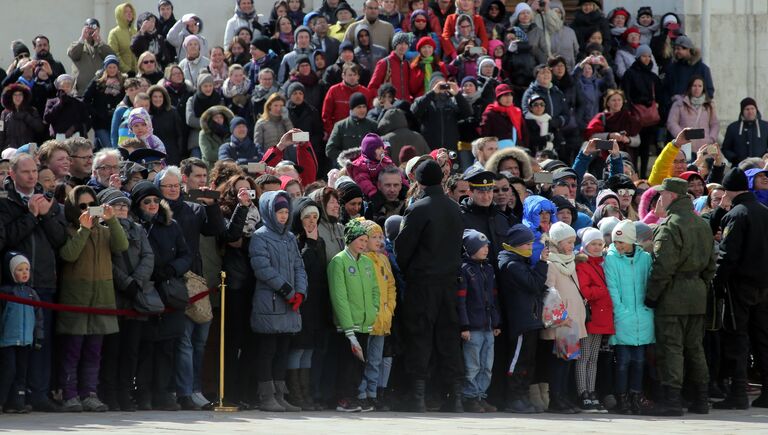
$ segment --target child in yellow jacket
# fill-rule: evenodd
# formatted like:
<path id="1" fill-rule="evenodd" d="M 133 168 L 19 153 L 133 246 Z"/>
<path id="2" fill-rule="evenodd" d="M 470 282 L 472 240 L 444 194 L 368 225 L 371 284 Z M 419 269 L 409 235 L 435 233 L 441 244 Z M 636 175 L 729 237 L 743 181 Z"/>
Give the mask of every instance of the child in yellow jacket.
<path id="1" fill-rule="evenodd" d="M 361 222 L 368 234 L 368 251 L 364 255 L 371 259 L 374 264 L 380 297 L 379 310 L 371 333 L 368 338 L 368 352 L 366 364 L 362 381 L 359 387 L 359 399 L 369 401 L 378 410 L 387 410 L 382 401 L 382 391 L 386 388 L 392 363 L 392 357 L 383 357 L 386 338 L 390 334 L 396 302 L 396 281 L 388 257 L 384 252 L 384 236 L 382 228 L 373 221 L 366 220 Z"/>

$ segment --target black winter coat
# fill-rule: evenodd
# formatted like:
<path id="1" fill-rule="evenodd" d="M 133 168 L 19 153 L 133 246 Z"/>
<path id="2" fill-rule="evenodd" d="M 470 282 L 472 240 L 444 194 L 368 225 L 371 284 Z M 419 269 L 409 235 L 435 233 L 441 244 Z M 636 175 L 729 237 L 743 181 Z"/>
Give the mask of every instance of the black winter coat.
<path id="1" fill-rule="evenodd" d="M 89 108 L 91 121 L 93 129 L 102 129 L 111 130 L 111 125 L 112 117 L 115 109 L 122 100 L 124 96 L 123 91 L 118 95 L 108 95 L 104 93 L 104 88 L 96 79 L 92 80 L 84 94 L 83 101 Z"/>
<path id="2" fill-rule="evenodd" d="M 153 107 L 150 110 L 153 127 L 153 133 L 164 143 L 166 150 L 166 156 L 165 160 L 168 165 L 178 165 L 181 161 L 183 153 L 186 151 L 186 144 L 187 136 L 185 133 L 185 124 L 173 106 L 170 110 L 158 110 Z"/>
<path id="3" fill-rule="evenodd" d="M 716 281 L 720 283 L 729 283 L 732 291 L 739 292 L 753 292 L 738 296 L 757 297 L 757 290 L 768 288 L 768 276 L 764 269 L 768 261 L 768 253 L 765 248 L 768 244 L 768 208 L 761 204 L 751 191 L 736 196 L 733 200 L 733 208 L 722 218 L 723 237 L 719 247 L 719 257 L 717 261 Z"/>
<path id="4" fill-rule="evenodd" d="M 509 251 L 504 250 L 499 255 L 497 279 L 500 287 L 500 297 L 503 301 L 504 316 L 507 327 L 507 336 L 514 337 L 524 332 L 544 328 L 541 317 L 543 305 L 543 296 L 546 289 L 546 282 L 548 266 L 546 262 L 540 261 L 532 267 L 529 259 Z"/>
<path id="5" fill-rule="evenodd" d="M 451 98 L 447 98 L 443 95 L 439 96 L 431 90 L 422 96 L 415 99 L 411 107 L 412 114 L 421 122 L 421 132 L 431 149 L 445 148 L 452 151 L 456 151 L 459 140 L 459 120 L 463 119 L 472 115 L 472 108 L 461 93 Z"/>
<path id="6" fill-rule="evenodd" d="M 498 254 L 502 249 L 502 244 L 506 238 L 506 234 L 510 227 L 516 223 L 499 210 L 497 206 L 493 204 L 489 207 L 483 207 L 475 204 L 472 198 L 465 198 L 461 203 L 461 210 L 464 229 L 474 229 L 484 234 L 489 239 L 490 243 L 489 261 L 495 266 L 497 263 Z"/>
<path id="7" fill-rule="evenodd" d="M 310 141 L 315 150 L 315 154 L 319 156 L 324 156 L 323 139 L 323 126 L 320 111 L 315 107 L 306 103 L 306 102 L 298 106 L 289 101 L 287 105 L 289 114 L 290 121 L 294 127 L 310 133 Z"/>
<path id="8" fill-rule="evenodd" d="M 601 11 L 597 10 L 585 15 L 581 10 L 577 10 L 574 15 L 574 18 L 570 26 L 576 34 L 578 41 L 580 47 L 585 47 L 590 34 L 595 30 L 600 30 L 603 41 L 603 53 L 609 52 L 612 45 L 613 38 L 611 34 L 608 21 L 603 15 Z"/>
<path id="9" fill-rule="evenodd" d="M 53 135 L 60 134 L 64 134 L 69 138 L 75 133 L 79 133 L 81 137 L 86 137 L 89 129 L 90 119 L 87 106 L 78 98 L 67 95 L 62 96 L 48 100 L 44 113 L 43 120 L 48 124 Z"/>
<path id="10" fill-rule="evenodd" d="M 625 73 L 622 79 L 621 84 L 627 100 L 629 104 L 641 104 L 649 108 L 654 101 L 657 101 L 656 96 L 660 95 L 662 83 L 658 76 L 652 72 L 652 64 L 646 65 L 642 64 L 639 60 L 636 60 Z"/>
<path id="11" fill-rule="evenodd" d="M 552 117 L 549 124 L 550 130 L 553 131 L 567 126 L 570 118 L 570 111 L 565 96 L 562 91 L 553 84 L 549 89 L 540 86 L 537 81 L 533 81 L 523 95 L 522 103 L 521 107 L 524 115 L 529 112 L 527 102 L 534 93 L 544 98 L 546 105 L 546 113 Z"/>

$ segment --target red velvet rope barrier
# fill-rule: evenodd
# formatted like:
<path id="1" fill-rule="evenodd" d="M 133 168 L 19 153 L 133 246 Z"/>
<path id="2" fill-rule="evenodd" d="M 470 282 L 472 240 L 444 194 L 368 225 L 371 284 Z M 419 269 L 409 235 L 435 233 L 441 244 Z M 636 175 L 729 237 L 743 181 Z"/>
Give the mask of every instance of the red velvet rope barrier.
<path id="1" fill-rule="evenodd" d="M 4 293 L 0 293 L 0 300 L 4 300 L 17 303 L 59 311 L 73 312 L 89 314 L 106 315 L 123 316 L 130 317 L 145 316 L 148 314 L 138 312 L 134 310 L 123 310 L 85 307 L 53 303 L 24 298 Z M 189 305 L 209 295 L 214 289 L 209 289 L 190 298 Z M 164 312 L 168 312 L 173 311 L 173 308 L 166 308 Z"/>

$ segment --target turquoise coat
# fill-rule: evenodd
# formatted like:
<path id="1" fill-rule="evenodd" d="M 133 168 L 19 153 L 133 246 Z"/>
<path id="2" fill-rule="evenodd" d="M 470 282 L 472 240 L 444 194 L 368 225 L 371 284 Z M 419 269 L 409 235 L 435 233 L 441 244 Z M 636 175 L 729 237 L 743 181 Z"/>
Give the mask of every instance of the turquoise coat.
<path id="1" fill-rule="evenodd" d="M 653 310 L 645 306 L 646 288 L 651 269 L 652 260 L 650 255 L 636 245 L 634 257 L 629 257 L 616 251 L 615 244 L 611 244 L 605 259 L 604 266 L 607 285 L 612 301 L 614 310 L 615 334 L 611 338 L 608 344 L 617 345 L 642 345 L 655 343 Z"/>

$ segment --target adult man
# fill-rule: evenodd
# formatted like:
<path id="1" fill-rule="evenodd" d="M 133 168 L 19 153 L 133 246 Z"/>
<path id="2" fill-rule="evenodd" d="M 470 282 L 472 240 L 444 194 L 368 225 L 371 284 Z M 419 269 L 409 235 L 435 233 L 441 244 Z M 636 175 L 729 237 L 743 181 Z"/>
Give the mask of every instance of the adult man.
<path id="1" fill-rule="evenodd" d="M 114 55 L 112 48 L 101 39 L 100 32 L 100 23 L 94 18 L 88 18 L 85 22 L 81 32 L 80 38 L 69 46 L 67 53 L 68 57 L 72 60 L 73 64 L 72 76 L 75 78 L 77 95 L 82 97 L 89 84 L 94 77 L 97 71 L 103 68 L 104 59 L 109 55 Z"/>
<path id="2" fill-rule="evenodd" d="M 702 62 L 700 51 L 694 45 L 690 38 L 684 35 L 676 38 L 673 44 L 674 56 L 666 68 L 663 82 L 664 98 L 662 101 L 664 108 L 668 109 L 671 105 L 672 96 L 685 94 L 689 85 L 691 78 L 698 75 L 704 79 L 705 92 L 710 98 L 714 97 L 715 90 L 710 70 L 708 66 Z"/>
<path id="3" fill-rule="evenodd" d="M 4 184 L 4 189 L 7 194 L 7 198 L 0 199 L 0 217 L 5 237 L 4 249 L 22 252 L 33 266 L 28 284 L 36 290 L 41 300 L 53 303 L 57 286 L 56 269 L 56 258 L 58 251 L 67 241 L 66 222 L 63 215 L 63 211 L 56 201 L 47 199 L 43 194 L 42 188 L 38 183 L 38 169 L 32 155 L 22 153 L 16 155 L 11 161 L 10 173 Z M 31 392 L 29 402 L 36 411 L 52 412 L 56 410 L 56 406 L 49 399 L 53 343 L 52 310 L 43 310 L 45 340 L 41 344 L 41 348 L 30 352 L 27 376 L 27 385 Z"/>
<path id="4" fill-rule="evenodd" d="M 407 192 L 407 188 L 402 181 L 402 175 L 399 169 L 393 166 L 383 168 L 379 173 L 377 184 L 377 192 L 370 200 L 366 208 L 365 215 L 366 219 L 372 220 L 383 227 L 387 218 L 394 215 L 402 215 L 405 211 L 405 195 Z"/>
<path id="5" fill-rule="evenodd" d="M 70 173 L 70 163 L 69 148 L 61 142 L 53 140 L 45 142 L 40 148 L 37 155 L 41 166 L 45 166 L 51 169 L 57 182 L 66 181 Z"/>
<path id="6" fill-rule="evenodd" d="M 660 380 L 664 393 L 662 401 L 656 403 L 650 413 L 665 416 L 683 416 L 680 393 L 684 377 L 696 381 L 694 401 L 688 412 L 708 413 L 708 383 L 709 375 L 703 348 L 704 315 L 706 311 L 707 290 L 715 270 L 713 236 L 708 224 L 694 212 L 692 201 L 687 194 L 688 182 L 679 178 L 668 178 L 663 181 L 659 200 L 667 212 L 668 219 L 658 227 L 654 235 L 654 259 L 652 272 L 648 282 L 645 305 L 655 310 L 656 353 Z"/>
<path id="7" fill-rule="evenodd" d="M 70 176 L 68 182 L 70 186 L 85 185 L 89 180 L 91 175 L 93 162 L 94 158 L 93 145 L 88 139 L 80 137 L 68 139 L 64 144 L 69 148 L 70 156 Z"/>
<path id="8" fill-rule="evenodd" d="M 281 85 L 290 78 L 290 72 L 297 67 L 297 62 L 300 56 L 311 56 L 313 50 L 314 48 L 311 43 L 311 32 L 309 28 L 305 26 L 299 26 L 294 32 L 295 45 L 293 50 L 285 55 L 280 65 L 278 76 L 278 83 Z M 314 69 L 314 61 L 312 57 L 309 58 Z"/>
<path id="9" fill-rule="evenodd" d="M 463 179 L 469 182 L 470 196 L 461 202 L 461 210 L 464 229 L 474 229 L 484 234 L 490 242 L 489 263 L 496 268 L 498 264 L 497 257 L 502 248 L 507 232 L 512 225 L 508 217 L 500 211 L 493 201 L 493 190 L 495 186 L 496 174 L 481 168 L 470 168 L 463 174 Z"/>
<path id="10" fill-rule="evenodd" d="M 313 31 L 314 33 L 311 40 L 311 44 L 325 53 L 327 65 L 335 63 L 338 58 L 339 53 L 340 41 L 329 36 L 329 19 L 324 15 L 319 14 L 310 19 L 309 26 Z"/>
<path id="11" fill-rule="evenodd" d="M 350 96 L 348 101 L 349 107 L 348 111 L 349 116 L 335 123 L 331 132 L 326 146 L 325 153 L 331 165 L 335 166 L 340 153 L 351 148 L 359 147 L 361 141 L 364 136 L 369 133 L 375 133 L 377 129 L 377 123 L 367 118 L 368 107 L 366 98 L 362 93 L 356 92 Z"/>
<path id="12" fill-rule="evenodd" d="M 92 171 L 92 175 L 87 184 L 97 193 L 109 187 L 120 190 L 122 184 L 119 176 L 120 162 L 120 152 L 115 149 L 103 149 L 96 153 L 93 158 Z"/>
<path id="13" fill-rule="evenodd" d="M 421 132 L 431 149 L 444 148 L 455 151 L 459 140 L 458 121 L 472 115 L 471 107 L 460 91 L 458 85 L 454 82 L 449 82 L 439 73 L 433 73 L 430 85 L 430 90 L 424 95 L 415 99 L 411 107 L 412 113 L 421 125 Z M 442 86 L 446 85 L 447 89 Z"/>
<path id="14" fill-rule="evenodd" d="M 456 303 L 457 275 L 461 262 L 460 247 L 464 227 L 459 206 L 444 194 L 441 185 L 443 174 L 439 164 L 431 159 L 420 164 L 414 172 L 424 196 L 409 207 L 404 217 L 401 231 L 395 240 L 395 250 L 399 265 L 405 276 L 408 289 L 402 302 L 402 322 L 405 344 L 404 360 L 406 373 L 413 382 L 410 396 L 404 404 L 405 411 L 426 412 L 425 391 L 429 363 L 433 348 L 437 353 L 435 360 L 440 370 L 440 379 L 451 388 L 452 398 L 446 409 L 458 412 L 463 412 L 461 381 L 463 374 L 457 310 Z"/>
<path id="15" fill-rule="evenodd" d="M 335 12 L 340 2 L 339 0 L 323 0 L 320 8 L 318 8 L 316 12 L 326 17 L 330 24 L 336 24 L 336 16 Z"/>
<path id="16" fill-rule="evenodd" d="M 454 201 L 460 203 L 465 198 L 469 196 L 470 189 L 469 186 L 469 182 L 463 179 L 461 174 L 455 174 L 450 177 L 446 183 L 445 187 L 445 191 L 446 195 Z"/>
<path id="17" fill-rule="evenodd" d="M 369 28 L 364 22 L 356 27 L 355 37 L 356 41 L 354 51 L 355 58 L 360 64 L 360 65 L 369 70 L 373 70 L 378 62 L 386 57 L 389 52 L 386 47 L 372 42 L 371 30 Z"/>
<path id="18" fill-rule="evenodd" d="M 324 99 L 321 114 L 325 133 L 330 134 L 336 122 L 348 117 L 350 114 L 350 109 L 354 108 L 350 101 L 352 94 L 359 93 L 365 97 L 367 107 L 369 108 L 374 97 L 367 88 L 359 84 L 359 67 L 355 64 L 344 64 L 342 74 L 342 82 L 330 87 Z"/>
<path id="19" fill-rule="evenodd" d="M 492 137 L 482 137 L 477 139 L 472 142 L 472 148 L 471 152 L 475 159 L 475 163 L 471 166 L 475 167 L 485 168 L 486 163 L 492 154 L 493 155 L 498 149 L 498 138 L 490 136 Z"/>
<path id="20" fill-rule="evenodd" d="M 723 237 L 719 247 L 719 256 L 715 285 L 717 289 L 725 288 L 727 311 L 724 324 L 723 355 L 732 371 L 731 389 L 725 400 L 714 404 L 715 409 L 747 409 L 749 405 L 746 389 L 748 380 L 747 372 L 750 349 L 755 355 L 763 386 L 761 396 L 751 403 L 756 407 L 768 408 L 768 276 L 765 272 L 766 257 L 765 248 L 768 241 L 768 208 L 759 203 L 754 194 L 748 190 L 748 178 L 740 168 L 734 168 L 724 177 L 723 186 L 726 191 L 723 202 L 732 204 L 732 209 L 722 218 Z"/>
<path id="21" fill-rule="evenodd" d="M 252 60 L 244 66 L 245 73 L 251 82 L 251 87 L 248 92 L 251 93 L 258 82 L 259 72 L 263 69 L 268 68 L 274 71 L 278 71 L 280 67 L 280 60 L 276 54 L 270 48 L 272 44 L 271 40 L 264 35 L 254 36 L 250 44 L 250 52 Z"/>
<path id="22" fill-rule="evenodd" d="M 34 59 L 41 61 L 46 61 L 50 65 L 52 72 L 51 77 L 50 75 L 51 80 L 55 80 L 60 75 L 66 72 L 62 63 L 55 60 L 50 52 L 50 46 L 49 39 L 43 35 L 38 35 L 33 40 L 33 48 L 35 51 Z"/>
<path id="23" fill-rule="evenodd" d="M 372 43 L 383 47 L 389 51 L 393 48 L 391 44 L 394 33 L 394 27 L 389 23 L 385 21 L 379 20 L 379 2 L 376 0 L 367 0 L 364 5 L 364 17 L 359 21 L 350 25 L 345 34 L 344 39 L 357 45 L 357 27 L 364 24 L 369 28 Z"/>
<path id="24" fill-rule="evenodd" d="M 722 154 L 735 166 L 743 160 L 750 157 L 762 157 L 768 150 L 768 122 L 762 120 L 756 102 L 753 98 L 747 97 L 742 100 L 740 104 L 741 108 L 739 119 L 728 126 L 721 148 Z"/>
<path id="25" fill-rule="evenodd" d="M 379 60 L 376 64 L 369 86 L 370 91 L 376 94 L 383 83 L 391 83 L 396 92 L 395 96 L 397 100 L 403 100 L 410 103 L 414 100 L 410 90 L 410 73 L 411 69 L 409 64 L 404 58 L 410 43 L 410 37 L 408 33 L 399 32 L 393 38 L 392 42 L 393 50 L 386 58 Z"/>

